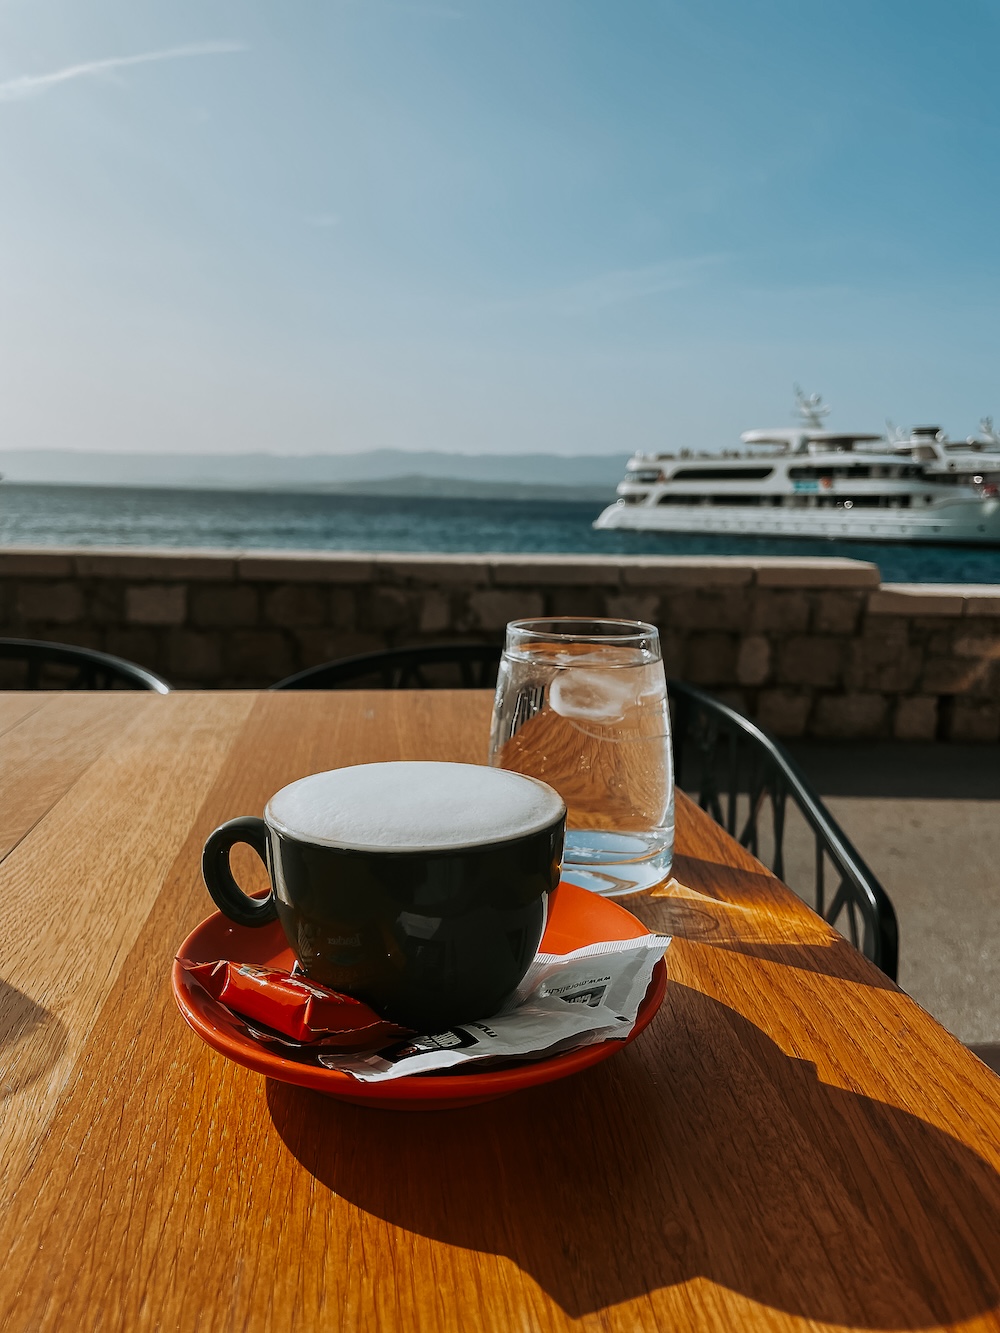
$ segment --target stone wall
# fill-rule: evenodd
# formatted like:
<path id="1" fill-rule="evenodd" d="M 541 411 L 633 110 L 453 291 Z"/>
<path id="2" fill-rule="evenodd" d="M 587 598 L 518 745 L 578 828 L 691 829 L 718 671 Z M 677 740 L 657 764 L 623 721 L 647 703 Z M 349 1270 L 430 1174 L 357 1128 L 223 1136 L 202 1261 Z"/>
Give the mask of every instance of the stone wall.
<path id="1" fill-rule="evenodd" d="M 153 668 L 181 687 L 260 687 L 311 664 L 389 646 L 457 640 L 499 641 L 508 619 L 542 615 L 614 616 L 652 621 L 660 627 L 667 671 L 728 699 L 780 736 L 863 737 L 996 741 L 1000 732 L 1000 587 L 980 585 L 882 585 L 875 565 L 840 559 L 394 555 L 162 550 L 38 550 L 0 549 L 0 634 L 68 642 L 112 652 Z"/>

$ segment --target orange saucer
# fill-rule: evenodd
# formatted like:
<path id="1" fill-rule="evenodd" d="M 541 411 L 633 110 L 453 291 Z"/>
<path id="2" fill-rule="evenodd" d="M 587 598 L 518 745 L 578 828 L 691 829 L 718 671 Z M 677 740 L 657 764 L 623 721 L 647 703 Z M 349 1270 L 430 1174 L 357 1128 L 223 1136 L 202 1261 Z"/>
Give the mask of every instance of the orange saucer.
<path id="1" fill-rule="evenodd" d="M 181 945 L 172 972 L 172 991 L 183 1018 L 206 1043 L 233 1061 L 279 1081 L 310 1088 L 341 1100 L 391 1110 L 425 1110 L 455 1108 L 492 1100 L 529 1087 L 560 1079 L 608 1059 L 639 1035 L 655 1014 L 665 996 L 667 976 L 664 960 L 658 961 L 632 1031 L 625 1040 L 611 1040 L 541 1060 L 476 1073 L 411 1076 L 379 1083 L 362 1083 L 345 1073 L 292 1060 L 261 1046 L 243 1030 L 239 1020 L 207 995 L 178 964 L 180 960 L 197 963 L 225 959 L 290 969 L 295 960 L 278 923 L 257 929 L 238 926 L 216 912 L 200 924 Z M 649 932 L 641 922 L 615 902 L 563 882 L 550 901 L 549 917 L 540 948 L 543 953 L 564 953 L 596 941 L 637 938 Z"/>

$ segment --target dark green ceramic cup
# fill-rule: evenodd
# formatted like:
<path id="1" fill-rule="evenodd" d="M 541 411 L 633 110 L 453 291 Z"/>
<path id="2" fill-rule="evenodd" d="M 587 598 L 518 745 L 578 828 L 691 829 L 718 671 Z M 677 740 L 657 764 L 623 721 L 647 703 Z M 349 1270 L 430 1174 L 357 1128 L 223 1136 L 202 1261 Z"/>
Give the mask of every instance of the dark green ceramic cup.
<path id="1" fill-rule="evenodd" d="M 233 819 L 210 834 L 203 855 L 204 882 L 221 912 L 242 926 L 257 927 L 279 920 L 291 947 L 308 977 L 365 1001 L 382 1016 L 421 1033 L 440 1032 L 456 1024 L 493 1016 L 515 990 L 535 955 L 545 925 L 548 897 L 559 881 L 566 809 L 555 791 L 534 778 L 484 766 L 432 763 L 388 763 L 347 768 L 303 778 L 270 798 L 263 817 Z M 265 861 L 273 887 L 265 898 L 250 898 L 235 882 L 229 864 L 231 848 L 243 841 Z"/>

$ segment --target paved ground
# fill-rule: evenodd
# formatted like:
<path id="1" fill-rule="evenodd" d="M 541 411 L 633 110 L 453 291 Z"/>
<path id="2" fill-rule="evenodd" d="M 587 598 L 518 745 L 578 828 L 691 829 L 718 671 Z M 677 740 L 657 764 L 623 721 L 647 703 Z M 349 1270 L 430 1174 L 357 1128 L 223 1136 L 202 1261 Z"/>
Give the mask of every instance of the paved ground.
<path id="1" fill-rule="evenodd" d="M 788 746 L 892 899 L 900 925 L 899 984 L 945 1026 L 1000 1072 L 1000 771 L 1000 747 L 926 744 L 799 743 Z"/>

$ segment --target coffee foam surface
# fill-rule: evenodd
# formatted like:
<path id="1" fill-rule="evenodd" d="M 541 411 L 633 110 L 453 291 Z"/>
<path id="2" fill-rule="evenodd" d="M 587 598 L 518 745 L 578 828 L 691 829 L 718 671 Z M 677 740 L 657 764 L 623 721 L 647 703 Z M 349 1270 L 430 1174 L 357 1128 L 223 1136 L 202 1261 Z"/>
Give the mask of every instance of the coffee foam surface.
<path id="1" fill-rule="evenodd" d="M 471 847 L 539 831 L 557 821 L 565 806 L 556 792 L 541 781 L 513 772 L 481 766 L 440 762 L 390 762 L 349 767 L 312 775 L 291 783 L 272 797 L 264 814 L 269 824 L 292 837 L 319 844 L 361 850 L 431 851 Z"/>

